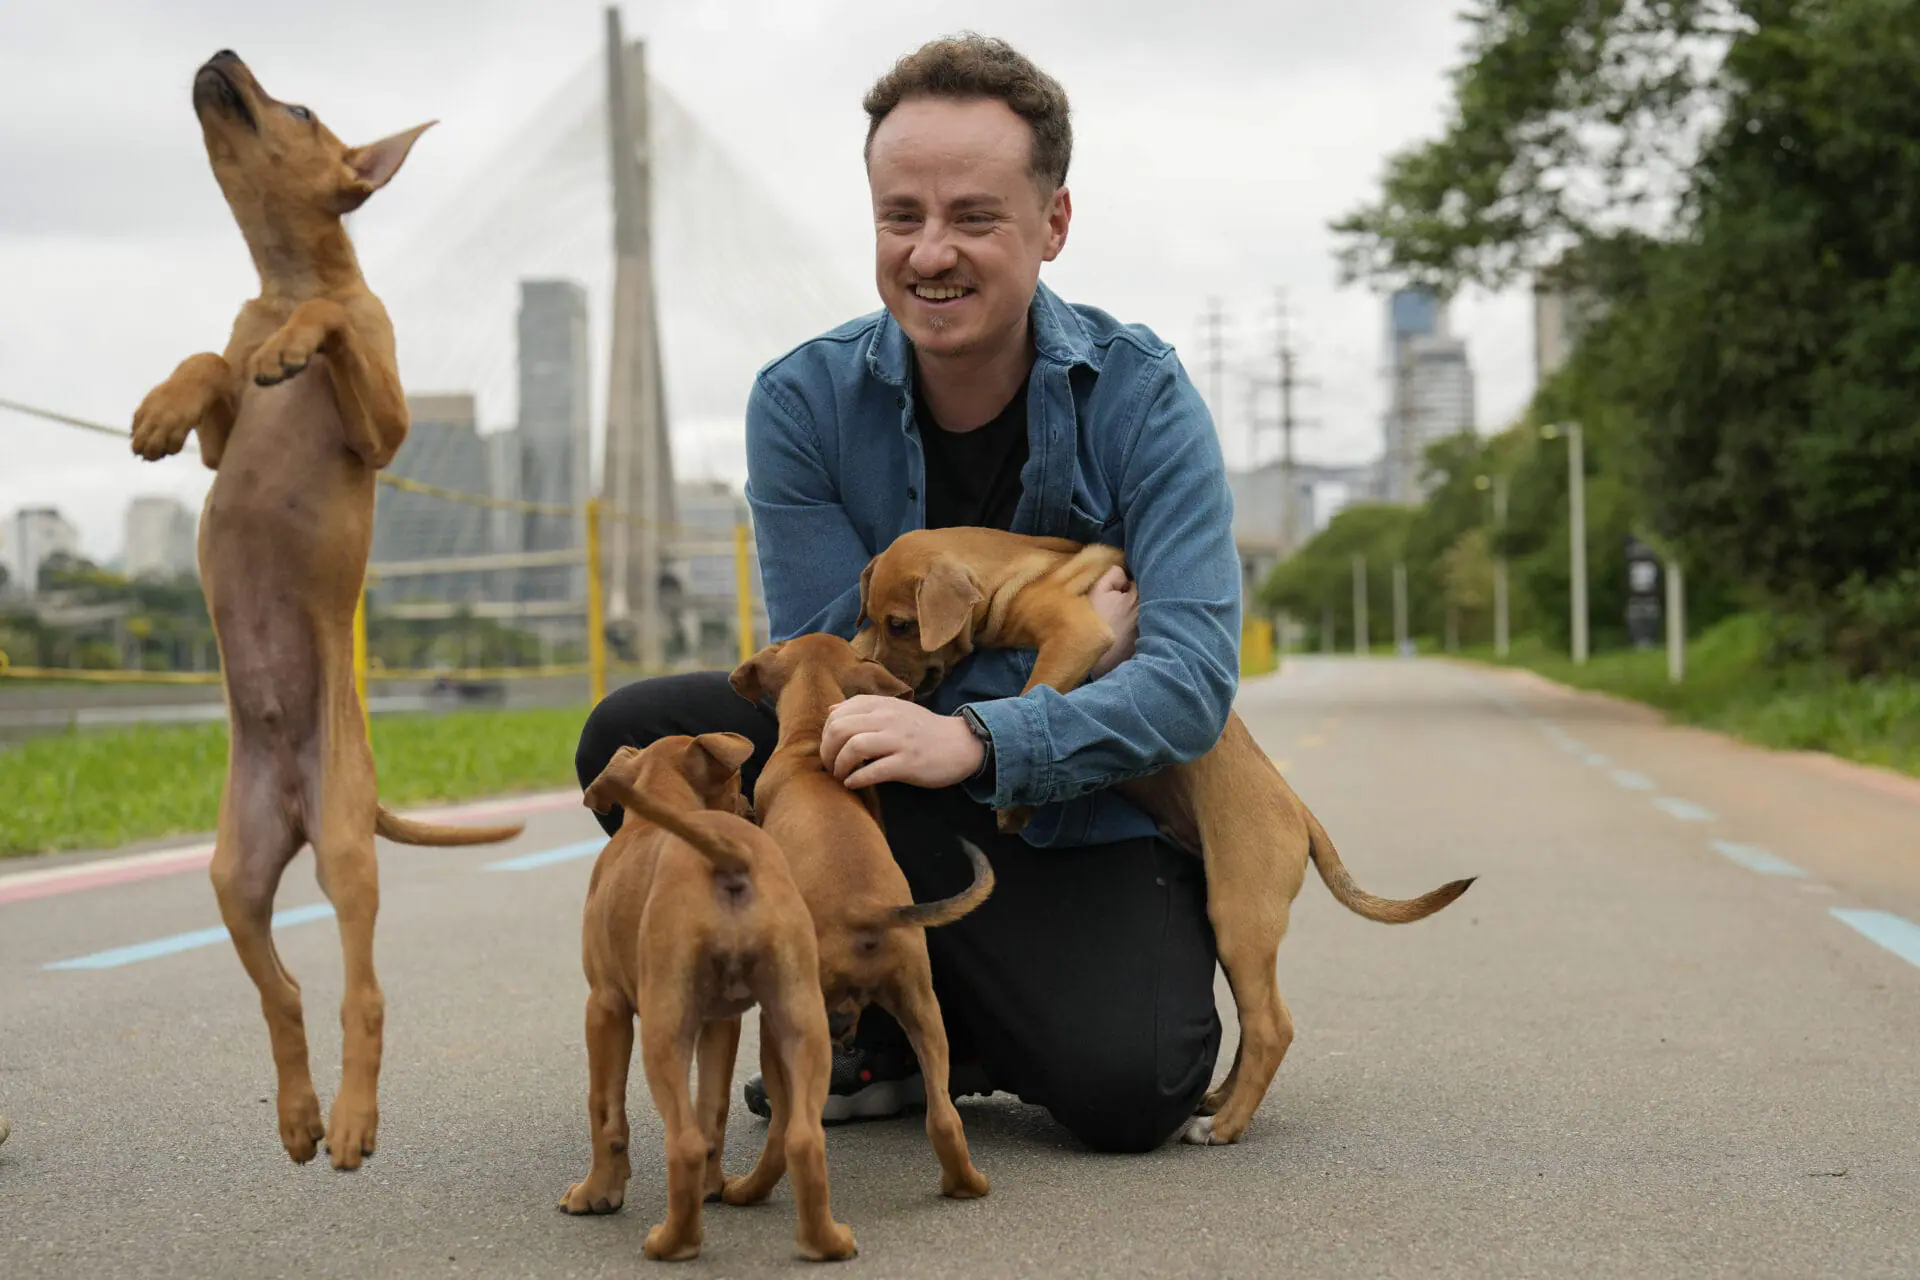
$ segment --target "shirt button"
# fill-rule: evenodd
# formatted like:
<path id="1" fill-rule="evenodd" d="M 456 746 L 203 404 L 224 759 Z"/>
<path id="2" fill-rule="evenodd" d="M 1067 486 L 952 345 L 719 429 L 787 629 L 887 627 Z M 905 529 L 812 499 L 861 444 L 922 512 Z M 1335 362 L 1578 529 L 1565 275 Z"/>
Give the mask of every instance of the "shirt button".
<path id="1" fill-rule="evenodd" d="M 918 497 L 917 489 L 910 487 L 907 491 L 906 495 L 910 501 L 917 501 Z"/>

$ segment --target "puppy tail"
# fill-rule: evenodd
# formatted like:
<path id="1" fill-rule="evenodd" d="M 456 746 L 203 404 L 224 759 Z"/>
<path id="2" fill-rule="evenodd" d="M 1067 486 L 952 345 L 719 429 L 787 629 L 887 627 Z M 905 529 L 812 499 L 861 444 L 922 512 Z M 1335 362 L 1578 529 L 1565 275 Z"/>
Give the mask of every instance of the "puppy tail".
<path id="1" fill-rule="evenodd" d="M 587 791 L 587 806 L 604 813 L 607 800 L 616 801 L 628 814 L 635 814 L 680 839 L 705 858 L 716 872 L 737 875 L 749 874 L 754 869 L 745 847 L 713 829 L 687 821 L 690 815 L 661 807 L 646 794 L 605 772 Z M 695 810 L 708 813 L 725 811 Z"/>
<path id="2" fill-rule="evenodd" d="M 499 843 L 516 838 L 524 829 L 524 824 L 518 824 L 488 827 L 451 827 L 422 822 L 400 817 L 381 805 L 376 805 L 375 831 L 378 835 L 399 843 L 418 846 L 462 846 Z"/>
<path id="3" fill-rule="evenodd" d="M 1373 921 L 1392 924 L 1413 922 L 1434 914 L 1461 896 L 1477 877 L 1452 881 L 1416 898 L 1404 900 L 1379 897 L 1360 888 L 1344 866 L 1328 834 L 1317 819 L 1303 807 L 1310 834 L 1310 855 L 1324 883 L 1336 899 L 1353 912 Z"/>
<path id="4" fill-rule="evenodd" d="M 991 893 L 995 882 L 994 873 L 982 850 L 961 837 L 960 844 L 972 864 L 974 878 L 970 886 L 957 895 L 936 901 L 893 908 L 877 923 L 879 927 L 939 927 L 960 919 L 982 904 Z"/>

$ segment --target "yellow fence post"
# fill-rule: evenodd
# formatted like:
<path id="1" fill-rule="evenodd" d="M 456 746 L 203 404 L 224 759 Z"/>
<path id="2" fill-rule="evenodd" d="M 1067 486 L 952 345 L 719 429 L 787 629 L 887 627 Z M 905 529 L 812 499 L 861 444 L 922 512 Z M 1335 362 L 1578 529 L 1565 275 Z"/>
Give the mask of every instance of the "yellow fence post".
<path id="1" fill-rule="evenodd" d="M 1270 620 L 1263 618 L 1249 618 L 1244 620 L 1241 641 L 1241 677 L 1269 674 L 1277 668 L 1277 648 L 1274 630 Z"/>
<path id="2" fill-rule="evenodd" d="M 356 693 L 364 719 L 368 718 L 368 646 L 366 608 L 367 602 L 364 582 L 357 599 L 353 621 L 352 642 L 352 658 Z"/>
<path id="3" fill-rule="evenodd" d="M 607 695 L 607 658 L 605 638 L 603 587 L 601 570 L 600 521 L 601 508 L 599 499 L 591 498 L 587 500 L 585 544 L 587 574 L 586 595 L 587 629 L 587 651 L 591 701 L 597 706 Z"/>
<path id="4" fill-rule="evenodd" d="M 735 541 L 736 593 L 739 660 L 743 663 L 752 658 L 756 650 L 753 620 L 753 598 L 748 526 L 743 522 L 737 522 L 734 527 Z"/>

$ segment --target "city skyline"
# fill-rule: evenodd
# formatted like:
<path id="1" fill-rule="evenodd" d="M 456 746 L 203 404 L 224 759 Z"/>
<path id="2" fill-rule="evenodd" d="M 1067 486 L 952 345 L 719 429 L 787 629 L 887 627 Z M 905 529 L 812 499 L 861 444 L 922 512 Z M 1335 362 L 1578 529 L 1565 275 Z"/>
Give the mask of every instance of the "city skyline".
<path id="1" fill-rule="evenodd" d="M 1142 84 L 1135 51 L 1069 7 L 940 4 L 829 22 L 813 0 L 795 0 L 770 30 L 710 6 L 651 6 L 628 13 L 668 104 L 656 116 L 661 163 L 657 249 L 673 450 L 681 477 L 741 478 L 739 416 L 755 369 L 796 341 L 873 308 L 871 226 L 860 160 L 860 94 L 894 57 L 948 26 L 973 25 L 1004 35 L 1059 77 L 1074 97 L 1074 226 L 1069 248 L 1043 274 L 1061 294 L 1155 329 L 1197 367 L 1204 299 L 1219 295 L 1233 316 L 1227 340 L 1251 359 L 1272 283 L 1284 283 L 1303 338 L 1304 369 L 1322 383 L 1305 406 L 1324 426 L 1297 442 L 1305 459 L 1360 462 L 1381 448 L 1378 295 L 1338 285 L 1326 224 L 1372 190 L 1387 153 L 1438 128 L 1463 26 L 1446 7 L 1397 5 L 1388 42 L 1371 38 L 1376 22 L 1295 5 L 1194 14 L 1163 50 L 1166 74 Z M 569 274 L 590 288 L 596 332 L 603 332 L 611 267 L 609 215 L 585 191 L 604 169 L 604 136 L 564 132 L 602 110 L 588 85 L 550 111 L 576 69 L 600 55 L 601 6 L 563 3 L 532 23 L 493 9 L 452 25 L 392 17 L 393 40 L 432 39 L 434 69 L 400 86 L 354 59 L 320 56 L 310 34 L 252 27 L 246 50 L 274 83 L 305 84 L 323 116 L 358 138 L 440 116 L 393 186 L 354 218 L 353 236 L 372 286 L 392 310 L 409 390 L 474 389 L 483 438 L 514 422 L 511 307 L 518 277 Z M 81 132 L 84 184 L 13 184 L 0 195 L 0 268 L 10 303 L 0 321 L 0 390 L 13 399 L 117 425 L 188 351 L 217 346 L 254 279 L 207 167 L 180 77 L 236 34 L 184 12 L 164 21 L 130 8 L 127 49 L 112 52 L 114 109 L 71 93 L 49 32 L 31 24 L 3 53 L 14 73 L 0 87 L 22 129 L 46 100 L 88 105 L 59 128 Z M 147 467 L 118 443 L 7 415 L 0 422 L 9 461 L 0 507 L 58 504 L 72 513 L 92 557 L 118 548 L 118 503 L 136 492 L 167 491 L 196 504 L 209 478 L 192 454 Z M 1486 423 L 1507 421 L 1532 388 L 1527 289 L 1456 300 L 1455 329 L 1468 340 Z M 814 263 L 842 289 L 810 310 L 796 303 Z M 1228 235 L 1194 212 L 1196 193 L 1248 231 Z M 94 520 L 78 504 L 104 492 L 113 508 Z M 519 191 L 511 220 L 482 206 Z M 82 374 L 75 351 L 116 352 Z M 1278 150 L 1284 163 L 1248 166 L 1238 158 Z M 729 165 L 758 191 L 730 194 Z M 1140 178 L 1142 150 L 1157 157 L 1153 181 Z M 1227 432 L 1229 460 L 1242 465 L 1237 431 Z M 1276 57 L 1246 58 L 1264 39 Z M 125 305 L 96 305 L 109 288 Z M 595 458 L 605 420 L 594 413 Z"/>

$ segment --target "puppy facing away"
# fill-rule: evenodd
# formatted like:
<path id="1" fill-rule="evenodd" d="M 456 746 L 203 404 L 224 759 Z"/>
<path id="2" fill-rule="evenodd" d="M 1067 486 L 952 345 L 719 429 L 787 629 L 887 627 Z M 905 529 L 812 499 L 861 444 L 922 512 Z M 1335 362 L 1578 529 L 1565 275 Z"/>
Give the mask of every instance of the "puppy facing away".
<path id="1" fill-rule="evenodd" d="M 1263 752 L 1236 713 L 1231 713 L 1218 743 L 1200 758 L 1117 784 L 1119 792 L 1155 819 L 1170 841 L 1204 857 L 1210 917 L 1242 1032 L 1229 1076 L 1205 1097 L 1182 1139 L 1202 1145 L 1235 1142 L 1257 1110 L 1292 1040 L 1293 1022 L 1277 985 L 1276 957 L 1310 858 L 1335 899 L 1367 920 L 1407 923 L 1434 914 L 1466 892 L 1473 878 L 1455 880 L 1412 900 L 1382 899 L 1359 888 L 1345 868 L 1327 832 Z M 1091 607 L 1088 592 L 1109 568 L 1125 563 L 1120 549 L 978 528 L 952 528 L 905 533 L 870 562 L 862 578 L 862 628 L 852 646 L 924 695 L 975 647 L 1034 649 L 1037 659 L 1023 694 L 1044 683 L 1064 694 L 1077 687 L 1113 641 L 1112 631 Z"/>
<path id="2" fill-rule="evenodd" d="M 871 789 L 852 793 L 826 769 L 820 756 L 823 725 L 831 706 L 855 694 L 904 697 L 910 690 L 877 663 L 860 660 L 842 637 L 817 632 L 770 646 L 737 668 L 730 681 L 748 700 L 775 699 L 779 743 L 757 782 L 754 800 L 760 824 L 787 853 L 819 941 L 819 984 L 827 1006 L 851 1037 L 861 1007 L 876 1002 L 901 1024 L 921 1065 L 927 1104 L 926 1131 L 942 1166 L 941 1193 L 960 1199 L 987 1195 L 989 1181 L 971 1162 L 961 1119 L 949 1093 L 950 1055 L 942 1014 L 934 993 L 924 930 L 959 920 L 987 899 L 994 883 L 991 869 L 980 849 L 961 841 L 973 866 L 974 882 L 959 895 L 917 905 L 882 830 L 877 798 Z M 779 1169 L 764 1160 L 749 1178 L 750 1190 L 764 1196 L 778 1179 Z M 767 1154 L 777 1151 L 770 1135 Z"/>
<path id="3" fill-rule="evenodd" d="M 210 164 L 260 275 L 260 295 L 242 305 L 224 352 L 191 355 L 146 396 L 133 418 L 132 449 L 149 461 L 176 454 L 197 431 L 202 461 L 216 472 L 198 529 L 201 580 L 220 652 L 228 715 L 229 758 L 210 873 L 225 925 L 261 1000 L 276 1066 L 279 1137 L 294 1162 L 311 1160 L 323 1135 L 335 1169 L 356 1170 L 375 1149 L 385 1013 L 372 947 L 379 899 L 375 835 L 417 846 L 483 844 L 512 839 L 522 828 L 448 829 L 400 818 L 378 804 L 374 764 L 352 670 L 352 622 L 370 548 L 376 471 L 393 460 L 410 426 L 387 313 L 363 279 L 342 219 L 393 178 L 426 124 L 359 148 L 344 146 L 306 106 L 274 99 L 237 55 L 223 50 L 198 69 L 191 93 Z M 319 882 L 335 908 L 345 966 L 341 1084 L 325 1127 L 311 1077 L 300 990 L 275 951 L 270 924 L 274 897 L 285 867 L 306 843 L 314 848 Z"/>
<path id="4" fill-rule="evenodd" d="M 680 1260 L 698 1256 L 702 1241 L 702 1202 L 725 1192 L 722 1163 L 729 1094 L 742 1012 L 759 1004 L 764 1064 L 782 1155 L 793 1170 L 798 1216 L 796 1240 L 803 1256 L 816 1261 L 854 1256 L 854 1234 L 831 1219 L 821 1110 L 829 1088 L 832 1049 L 817 981 L 818 955 L 812 924 L 779 846 L 741 814 L 739 767 L 752 755 L 752 744 L 736 734 L 664 737 L 642 751 L 623 746 L 585 793 L 585 805 L 598 812 L 623 809 L 622 826 L 601 853 L 591 876 L 583 918 L 583 965 L 589 986 L 586 1013 L 593 1160 L 587 1177 L 570 1188 L 560 1206 L 569 1214 L 605 1213 L 620 1209 L 630 1174 L 626 1088 L 637 1014 L 646 1079 L 665 1127 L 668 1217 L 648 1233 L 643 1248 L 649 1259 Z M 689 1098 L 688 1076 L 698 1050 L 698 1097 Z"/>

